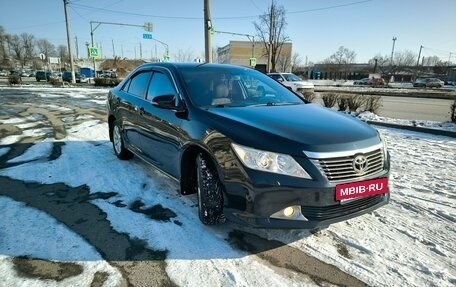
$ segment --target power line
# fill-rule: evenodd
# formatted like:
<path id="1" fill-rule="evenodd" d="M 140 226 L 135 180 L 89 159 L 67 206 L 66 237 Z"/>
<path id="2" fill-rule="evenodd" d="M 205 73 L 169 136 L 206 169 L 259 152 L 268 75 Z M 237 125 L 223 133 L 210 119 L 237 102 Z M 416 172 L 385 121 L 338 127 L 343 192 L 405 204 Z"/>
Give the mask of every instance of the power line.
<path id="1" fill-rule="evenodd" d="M 139 13 L 135 13 L 123 11 L 121 11 L 109 9 L 97 7 L 87 6 L 88 5 L 73 4 L 75 5 L 71 5 L 76 8 L 89 10 L 96 11 L 110 12 L 111 13 L 127 15 L 145 17 L 150 17 L 160 19 L 184 20 L 201 20 L 204 18 L 200 17 L 191 17 L 171 16 L 164 16 L 145 14 Z"/>
<path id="2" fill-rule="evenodd" d="M 429 51 L 433 51 L 435 53 L 448 55 L 452 54 L 456 56 L 456 52 L 452 51 L 448 51 L 435 48 L 431 48 L 429 47 L 423 46 L 423 48 L 429 50 Z"/>
<path id="3" fill-rule="evenodd" d="M 362 1 L 354 2 L 343 4 L 330 6 L 318 8 L 304 10 L 291 12 L 285 12 L 288 14 L 293 14 L 306 13 L 310 12 L 326 10 L 344 7 L 356 5 L 365 3 L 373 1 L 374 0 L 364 0 Z"/>
<path id="4" fill-rule="evenodd" d="M 144 17 L 148 17 L 165 20 L 203 20 L 203 17 L 195 17 L 173 16 L 167 16 L 148 14 L 128 12 L 109 9 L 78 4 L 72 4 L 72 6 L 76 8 L 89 10 L 96 11 L 100 11 L 119 14 Z M 361 4 L 373 1 L 374 0 L 362 0 L 364 1 L 359 1 L 342 4 L 310 9 L 305 10 L 293 11 L 285 11 L 285 14 L 297 14 L 306 13 L 325 10 L 333 9 Z M 238 16 L 216 17 L 212 17 L 212 20 L 236 20 L 257 18 L 262 15 L 258 15 Z"/>

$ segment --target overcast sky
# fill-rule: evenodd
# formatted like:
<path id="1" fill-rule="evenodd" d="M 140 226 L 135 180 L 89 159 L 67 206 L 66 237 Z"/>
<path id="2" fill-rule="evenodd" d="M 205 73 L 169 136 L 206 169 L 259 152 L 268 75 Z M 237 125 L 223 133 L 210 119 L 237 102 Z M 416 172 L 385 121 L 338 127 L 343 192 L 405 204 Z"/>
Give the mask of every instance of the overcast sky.
<path id="1" fill-rule="evenodd" d="M 304 61 L 320 62 L 336 51 L 340 45 L 356 52 L 356 62 L 366 62 L 377 54 L 390 55 L 393 43 L 392 38 L 397 37 L 395 51 L 409 50 L 417 54 L 423 44 L 423 56 L 438 56 L 446 62 L 451 55 L 452 62 L 456 63 L 456 0 L 326 0 L 322 1 L 294 0 L 276 0 L 277 5 L 283 5 L 287 13 L 286 18 L 288 25 L 285 32 L 293 42 L 293 53 L 298 53 Z M 203 0 L 69 0 L 70 29 L 73 47 L 78 37 L 79 57 L 87 57 L 85 43 L 90 41 L 90 21 L 110 22 L 139 25 L 149 22 L 153 23 L 153 37 L 169 45 L 171 56 L 181 51 L 204 58 Z M 63 0 L 36 0 L 16 1 L 1 0 L 1 10 L 0 24 L 8 34 L 20 34 L 24 32 L 32 34 L 37 38 L 45 38 L 57 45 L 66 44 L 66 36 Z M 139 58 L 139 42 L 142 46 L 143 58 L 149 58 L 156 55 L 161 56 L 164 52 L 164 46 L 156 41 L 142 39 L 145 31 L 138 27 L 116 26 L 103 24 L 96 29 L 94 35 L 95 43 L 101 45 L 104 57 L 113 57 L 113 42 L 116 55 L 133 58 L 135 50 Z M 258 15 L 266 13 L 271 0 L 211 0 L 212 23 L 216 30 L 247 34 L 255 34 L 253 22 L 258 20 Z M 231 40 L 249 40 L 245 37 L 216 34 L 213 38 L 213 47 L 224 47 Z"/>

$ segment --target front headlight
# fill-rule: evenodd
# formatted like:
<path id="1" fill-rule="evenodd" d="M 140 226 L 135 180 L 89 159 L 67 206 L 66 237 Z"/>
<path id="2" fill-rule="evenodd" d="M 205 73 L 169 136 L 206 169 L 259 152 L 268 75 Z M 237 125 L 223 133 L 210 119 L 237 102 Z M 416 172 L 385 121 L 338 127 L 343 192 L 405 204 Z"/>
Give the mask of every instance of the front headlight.
<path id="1" fill-rule="evenodd" d="M 252 169 L 268 172 L 275 173 L 297 177 L 308 179 L 312 179 L 310 175 L 290 156 L 288 155 L 265 151 L 250 148 L 236 144 L 232 143 L 233 148 L 238 157 L 244 165 Z"/>

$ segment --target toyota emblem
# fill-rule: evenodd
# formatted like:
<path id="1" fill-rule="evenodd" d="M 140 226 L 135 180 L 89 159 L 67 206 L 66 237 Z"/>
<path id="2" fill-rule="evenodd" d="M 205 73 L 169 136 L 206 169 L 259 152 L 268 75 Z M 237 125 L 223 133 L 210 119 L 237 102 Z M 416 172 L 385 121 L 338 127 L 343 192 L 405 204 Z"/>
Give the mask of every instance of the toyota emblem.
<path id="1" fill-rule="evenodd" d="M 359 155 L 355 157 L 352 164 L 353 168 L 356 173 L 360 174 L 364 173 L 367 169 L 368 165 L 368 162 L 366 156 L 362 155 Z"/>

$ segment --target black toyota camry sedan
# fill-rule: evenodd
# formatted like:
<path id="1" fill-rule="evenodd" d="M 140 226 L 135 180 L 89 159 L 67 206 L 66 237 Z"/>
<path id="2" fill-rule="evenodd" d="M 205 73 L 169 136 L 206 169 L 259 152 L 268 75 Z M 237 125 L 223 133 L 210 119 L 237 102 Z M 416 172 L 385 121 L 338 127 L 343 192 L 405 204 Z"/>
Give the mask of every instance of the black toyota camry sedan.
<path id="1" fill-rule="evenodd" d="M 181 194 L 197 193 L 199 218 L 205 224 L 215 224 L 224 222 L 225 218 L 257 227 L 274 228 L 297 228 L 314 229 L 369 212 L 389 202 L 389 190 L 388 183 L 390 164 L 385 142 L 377 131 L 354 117 L 307 102 L 291 91 L 266 75 L 248 68 L 229 65 L 205 64 L 148 63 L 137 68 L 115 88 L 111 90 L 108 97 L 109 122 L 109 134 L 115 154 L 121 159 L 128 159 L 135 155 L 151 164 L 179 182 Z"/>

